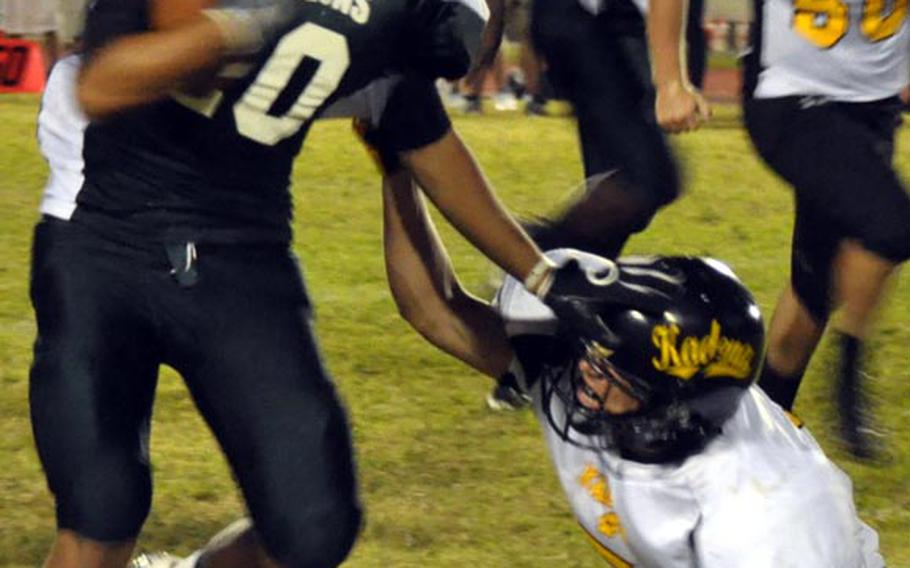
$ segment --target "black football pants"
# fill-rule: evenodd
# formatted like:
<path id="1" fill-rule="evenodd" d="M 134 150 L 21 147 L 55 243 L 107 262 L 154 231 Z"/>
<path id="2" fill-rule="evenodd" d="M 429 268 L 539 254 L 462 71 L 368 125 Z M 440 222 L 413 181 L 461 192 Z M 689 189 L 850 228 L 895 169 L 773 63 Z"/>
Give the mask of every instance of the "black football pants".
<path id="1" fill-rule="evenodd" d="M 830 309 L 832 265 L 839 243 L 845 239 L 857 239 L 866 249 L 897 264 L 910 258 L 910 198 L 892 165 L 895 132 L 899 122 L 899 102 L 896 98 L 864 103 L 842 103 L 810 97 L 793 96 L 767 99 L 746 98 L 744 105 L 746 126 L 757 151 L 769 166 L 794 187 L 796 211 L 792 245 L 791 282 L 797 294 L 817 321 L 826 322 Z"/>
<path id="2" fill-rule="evenodd" d="M 546 61 L 549 76 L 557 93 L 571 101 L 576 114 L 586 178 L 619 168 L 629 188 L 655 209 L 670 202 L 680 193 L 677 169 L 664 135 L 654 119 L 654 98 L 643 17 L 629 0 L 610 0 L 606 10 L 597 16 L 586 11 L 577 0 L 533 0 L 532 37 L 536 48 Z"/>
<path id="3" fill-rule="evenodd" d="M 198 245 L 198 258 L 188 267 L 198 275 L 196 283 L 178 283 L 165 250 L 143 250 L 100 237 L 77 223 L 45 218 L 35 229 L 31 290 L 38 326 L 30 386 L 31 413 L 38 452 L 56 501 L 58 526 L 99 542 L 135 539 L 149 510 L 152 489 L 148 452 L 149 425 L 159 365 L 168 363 L 182 375 L 197 406 L 216 437 L 233 470 L 259 534 L 270 555 L 287 567 L 334 567 L 346 557 L 359 528 L 361 514 L 355 486 L 354 464 L 346 416 L 319 356 L 310 323 L 311 307 L 295 260 L 284 245 Z"/>

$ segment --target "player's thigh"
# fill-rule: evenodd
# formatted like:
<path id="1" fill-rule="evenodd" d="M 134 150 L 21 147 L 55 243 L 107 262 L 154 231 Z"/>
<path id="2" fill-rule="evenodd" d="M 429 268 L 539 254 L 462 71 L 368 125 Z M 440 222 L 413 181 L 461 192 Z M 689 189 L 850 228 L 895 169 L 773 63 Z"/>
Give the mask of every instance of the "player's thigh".
<path id="1" fill-rule="evenodd" d="M 910 254 L 910 225 L 905 221 L 910 215 L 910 200 L 895 171 L 889 162 L 893 131 L 874 127 L 866 118 L 869 113 L 858 105 L 818 104 L 809 107 L 806 99 L 788 98 L 754 102 L 747 106 L 747 123 L 760 154 L 773 169 L 792 185 L 801 206 L 823 216 L 831 231 L 839 231 L 840 237 L 857 239 L 871 251 L 895 261 L 905 260 Z M 875 114 L 875 105 L 870 105 L 871 112 Z"/>
<path id="2" fill-rule="evenodd" d="M 225 452 L 246 499 L 252 517 L 273 554 L 300 558 L 318 547 L 342 550 L 358 529 L 360 512 L 356 492 L 353 455 L 348 424 L 344 409 L 320 357 L 310 321 L 310 305 L 294 260 L 278 247 L 254 253 L 199 250 L 200 283 L 190 292 L 195 301 L 184 310 L 192 319 L 193 333 L 180 339 L 180 359 L 174 364 L 183 373 L 194 399 Z M 337 536 L 328 537 L 320 531 L 333 531 Z M 316 544 L 327 539 L 332 541 L 324 545 Z"/>
<path id="3" fill-rule="evenodd" d="M 706 508 L 701 522 L 693 537 L 693 542 L 698 558 L 697 566 L 708 568 L 854 568 L 865 565 L 863 559 L 875 556 L 869 549 L 869 539 L 860 533 L 862 526 L 857 516 L 853 502 L 851 485 L 847 477 L 830 463 L 807 459 L 802 471 L 790 473 L 777 482 L 767 486 L 756 485 L 732 486 Z"/>
<path id="4" fill-rule="evenodd" d="M 147 451 L 148 427 L 157 372 L 153 330 L 143 315 L 133 268 L 125 265 L 121 253 L 81 228 L 65 221 L 43 220 L 36 229 L 33 250 L 31 292 L 38 328 L 30 377 L 30 407 L 37 450 L 56 500 L 59 525 L 90 538 L 107 541 L 134 538 L 148 511 L 151 489 Z"/>

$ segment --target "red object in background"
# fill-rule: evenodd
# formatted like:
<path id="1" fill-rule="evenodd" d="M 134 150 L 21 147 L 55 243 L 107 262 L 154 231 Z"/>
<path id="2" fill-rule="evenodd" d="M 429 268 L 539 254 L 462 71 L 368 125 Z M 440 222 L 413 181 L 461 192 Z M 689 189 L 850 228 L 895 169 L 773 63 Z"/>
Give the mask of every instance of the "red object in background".
<path id="1" fill-rule="evenodd" d="M 45 87 L 46 69 L 43 54 L 40 45 L 31 41 L 0 37 L 0 93 L 41 93 Z"/>

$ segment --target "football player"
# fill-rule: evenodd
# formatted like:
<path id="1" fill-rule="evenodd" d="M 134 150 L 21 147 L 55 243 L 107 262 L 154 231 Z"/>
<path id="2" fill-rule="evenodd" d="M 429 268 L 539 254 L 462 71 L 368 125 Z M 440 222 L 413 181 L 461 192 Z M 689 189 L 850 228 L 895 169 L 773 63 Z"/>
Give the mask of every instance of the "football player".
<path id="1" fill-rule="evenodd" d="M 604 289 L 657 280 L 682 283 L 664 308 L 626 306 L 610 297 L 578 295 L 578 301 L 592 305 L 614 335 L 608 343 L 580 341 L 567 335 L 549 309 L 512 277 L 507 277 L 492 306 L 467 294 L 458 283 L 423 203 L 405 171 L 387 177 L 384 189 L 387 266 L 396 301 L 407 319 L 431 342 L 491 377 L 508 375 L 530 395 L 561 483 L 576 518 L 592 544 L 611 566 L 656 568 L 822 566 L 829 568 L 883 567 L 876 533 L 857 518 L 849 478 L 826 458 L 812 436 L 755 386 L 764 334 L 761 314 L 752 296 L 726 265 L 711 259 L 673 257 L 612 261 L 575 250 L 561 249 L 547 253 L 555 262 L 577 266 Z"/>
<path id="2" fill-rule="evenodd" d="M 632 234 L 644 230 L 658 210 L 676 199 L 681 189 L 678 170 L 662 129 L 672 133 L 694 130 L 711 115 L 708 103 L 689 80 L 685 62 L 683 29 L 686 21 L 687 2 L 679 0 L 533 0 L 531 31 L 536 52 L 546 61 L 547 75 L 556 91 L 571 102 L 576 115 L 586 181 L 585 190 L 557 215 L 527 225 L 539 245 L 546 249 L 564 246 L 580 248 L 614 259 Z M 492 406 L 511 406 L 510 388 L 497 386 L 489 400 Z"/>
<path id="3" fill-rule="evenodd" d="M 546 300 L 581 333 L 602 333 L 597 320 L 568 300 L 572 272 L 557 269 L 538 251 L 496 201 L 468 151 L 452 131 L 433 87 L 433 77 L 463 74 L 482 41 L 484 6 L 472 2 L 338 3 L 226 0 L 200 14 L 194 2 L 98 0 L 92 4 L 85 31 L 85 64 L 79 74 L 78 95 L 89 124 L 70 106 L 46 106 L 42 113 L 42 141 L 61 191 L 48 201 L 34 237 L 32 296 L 39 328 L 29 390 L 37 450 L 56 501 L 58 532 L 47 567 L 123 567 L 151 504 L 148 428 L 159 364 L 166 363 L 178 370 L 226 455 L 245 498 L 253 524 L 203 561 L 212 566 L 335 566 L 345 558 L 357 534 L 361 515 L 346 417 L 317 351 L 310 324 L 310 304 L 289 246 L 290 197 L 287 188 L 292 161 L 312 120 L 338 101 L 397 68 L 408 77 L 382 82 L 382 117 L 377 128 L 385 144 L 417 173 L 433 200 L 473 242 L 532 289 L 547 288 Z M 212 71 L 235 78 L 200 96 L 186 92 Z M 77 65 L 60 68 L 60 81 L 75 76 Z M 47 104 L 57 99 L 53 88 L 44 96 Z"/>
<path id="4" fill-rule="evenodd" d="M 709 105 L 688 80 L 683 52 L 682 30 L 685 22 L 686 2 L 678 0 L 654 0 L 649 3 L 639 0 L 533 0 L 531 31 L 536 52 L 546 61 L 548 75 L 556 91 L 571 101 L 576 115 L 588 192 L 546 227 L 539 227 L 535 236 L 544 246 L 579 245 L 609 257 L 616 257 L 630 235 L 645 228 L 657 210 L 675 199 L 680 190 L 677 169 L 661 128 L 671 132 L 691 131 L 709 117 Z M 607 227 L 600 221 L 606 218 L 612 219 Z M 649 60 L 649 49 L 653 62 L 653 73 Z M 647 23 L 641 13 L 647 11 Z"/>
<path id="5" fill-rule="evenodd" d="M 744 105 L 746 124 L 754 145 L 767 164 L 794 188 L 796 216 L 793 234 L 790 282 L 781 295 L 771 321 L 766 359 L 759 383 L 783 408 L 791 408 L 808 364 L 834 309 L 840 310 L 835 324 L 839 357 L 836 398 L 841 436 L 852 455 L 862 458 L 874 457 L 880 444 L 866 414 L 862 376 L 864 349 L 876 308 L 881 304 L 892 272 L 910 256 L 910 198 L 892 166 L 895 133 L 901 108 L 898 94 L 907 83 L 910 45 L 906 3 L 885 4 L 864 0 L 828 0 L 821 2 L 756 0 L 752 51 L 747 62 Z"/>

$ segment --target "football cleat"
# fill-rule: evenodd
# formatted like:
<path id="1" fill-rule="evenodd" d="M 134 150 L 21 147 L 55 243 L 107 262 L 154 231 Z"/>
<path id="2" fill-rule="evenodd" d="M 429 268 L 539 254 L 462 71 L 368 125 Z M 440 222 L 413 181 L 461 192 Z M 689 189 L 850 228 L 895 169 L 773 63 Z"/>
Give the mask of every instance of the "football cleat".
<path id="1" fill-rule="evenodd" d="M 871 425 L 874 421 L 863 385 L 868 379 L 868 375 L 860 371 L 855 370 L 847 377 L 841 376 L 838 384 L 837 395 L 837 404 L 838 434 L 841 441 L 849 453 L 858 460 L 873 461 L 880 459 L 884 450 L 884 434 L 874 429 Z"/>
<path id="2" fill-rule="evenodd" d="M 513 411 L 520 410 L 529 406 L 532 400 L 530 396 L 522 391 L 517 384 L 513 375 L 507 374 L 502 378 L 487 396 L 486 401 L 489 408 L 495 411 Z"/>

